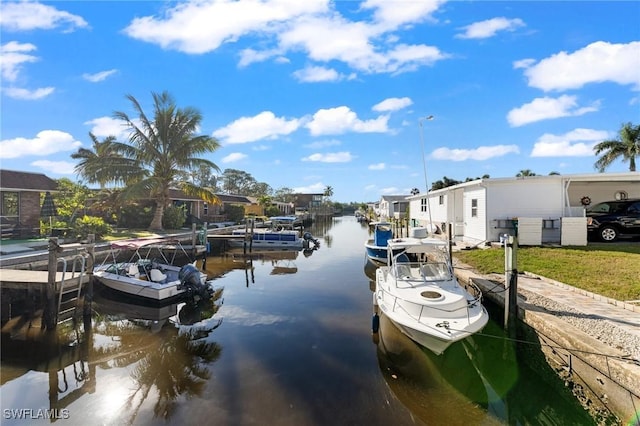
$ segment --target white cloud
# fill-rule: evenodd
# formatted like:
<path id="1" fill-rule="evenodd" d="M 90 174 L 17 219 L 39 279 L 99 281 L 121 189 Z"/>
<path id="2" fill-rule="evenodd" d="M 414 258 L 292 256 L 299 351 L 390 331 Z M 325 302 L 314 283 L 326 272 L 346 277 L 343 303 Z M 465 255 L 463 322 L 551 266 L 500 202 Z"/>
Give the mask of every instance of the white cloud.
<path id="1" fill-rule="evenodd" d="M 122 121 L 117 119 L 106 116 L 100 117 L 84 122 L 83 125 L 91 125 L 92 127 L 90 131 L 92 133 L 97 137 L 103 137 L 114 136 L 119 140 L 128 138 L 129 131 Z"/>
<path id="2" fill-rule="evenodd" d="M 62 161 L 37 160 L 29 164 L 33 166 L 40 168 L 50 173 L 61 174 L 65 174 L 70 175 L 75 173 L 74 169 L 76 164 L 71 162 Z"/>
<path id="3" fill-rule="evenodd" d="M 334 69 L 317 66 L 309 66 L 305 68 L 294 72 L 293 75 L 298 81 L 305 82 L 315 82 L 334 81 L 338 81 L 344 79 L 344 76 L 340 74 Z"/>
<path id="4" fill-rule="evenodd" d="M 367 0 L 360 6 L 364 9 L 373 9 L 376 27 L 384 29 L 395 29 L 399 27 L 428 20 L 434 20 L 431 16 L 445 0 L 426 1 L 404 2 L 399 6 L 397 2 L 386 0 Z"/>
<path id="5" fill-rule="evenodd" d="M 444 1 L 420 2 L 410 2 L 398 7 L 398 3 L 370 0 L 362 4 L 362 11 L 374 15 L 363 17 L 361 21 L 349 21 L 337 12 L 333 3 L 327 0 L 311 1 L 271 0 L 221 0 L 213 2 L 193 1 L 166 9 L 162 16 L 145 16 L 134 19 L 124 31 L 128 36 L 167 48 L 191 54 L 201 54 L 215 50 L 225 43 L 233 43 L 244 37 L 251 37 L 254 45 L 265 46 L 262 51 L 251 48 L 242 50 L 238 65 L 242 67 L 274 57 L 277 61 L 286 60 L 285 53 L 303 51 L 313 61 L 327 63 L 333 61 L 343 62 L 355 70 L 370 73 L 395 73 L 413 70 L 422 65 L 428 65 L 449 57 L 434 47 L 423 45 L 410 45 L 401 44 L 397 35 L 392 32 L 426 20 Z M 331 71 L 320 72 L 302 72 L 294 75 L 305 80 L 336 78 Z M 355 78 L 353 72 L 345 78 Z"/>
<path id="6" fill-rule="evenodd" d="M 456 38 L 467 39 L 481 39 L 493 37 L 500 31 L 513 31 L 526 25 L 522 20 L 517 18 L 513 19 L 509 19 L 504 17 L 498 17 L 471 24 L 462 28 L 464 32 L 455 36 Z"/>
<path id="7" fill-rule="evenodd" d="M 386 168 L 386 164 L 384 163 L 378 163 L 376 164 L 372 164 L 368 166 L 368 169 L 371 170 L 383 170 Z"/>
<path id="8" fill-rule="evenodd" d="M 390 111 L 396 111 L 407 107 L 413 104 L 413 101 L 408 97 L 401 98 L 388 98 L 377 104 L 372 107 L 373 111 L 381 112 Z"/>
<path id="9" fill-rule="evenodd" d="M 282 135 L 287 135 L 297 130 L 303 122 L 303 120 L 297 119 L 286 120 L 285 118 L 277 117 L 270 111 L 264 111 L 253 117 L 242 117 L 236 120 L 224 127 L 213 132 L 213 136 L 222 139 L 224 143 L 235 144 L 252 142 L 264 139 L 274 139 Z"/>
<path id="10" fill-rule="evenodd" d="M 230 163 L 239 161 L 243 159 L 247 158 L 247 155 L 242 153 L 232 153 L 222 158 L 221 162 L 224 163 Z"/>
<path id="11" fill-rule="evenodd" d="M 531 153 L 531 157 L 565 157 L 594 156 L 594 145 L 611 137 L 608 132 L 589 129 L 579 128 L 562 135 L 543 134 L 534 145 Z"/>
<path id="12" fill-rule="evenodd" d="M 30 43 L 20 43 L 15 41 L 11 41 L 0 46 L 0 55 L 2 59 L 0 62 L 1 75 L 4 80 L 12 82 L 17 80 L 22 64 L 39 61 L 38 57 L 24 53 L 33 51 L 37 49 L 37 47 Z"/>
<path id="13" fill-rule="evenodd" d="M 39 156 L 44 156 L 65 151 L 73 151 L 82 146 L 81 142 L 74 139 L 73 136 L 65 132 L 54 130 L 45 130 L 38 133 L 34 139 L 21 138 L 8 139 L 0 141 L 0 158 L 17 158 L 30 155 Z"/>
<path id="14" fill-rule="evenodd" d="M 324 191 L 326 187 L 326 185 L 321 182 L 318 182 L 307 186 L 297 187 L 292 188 L 293 193 L 324 193 Z"/>
<path id="15" fill-rule="evenodd" d="M 21 88 L 9 87 L 7 88 L 3 88 L 3 92 L 9 97 L 16 99 L 27 100 L 35 100 L 43 98 L 51 94 L 55 91 L 54 87 L 39 88 L 33 90 Z"/>
<path id="16" fill-rule="evenodd" d="M 571 116 L 579 116 L 591 112 L 597 111 L 600 103 L 596 102 L 590 106 L 584 107 L 578 107 L 576 96 L 563 95 L 557 98 L 544 97 L 534 99 L 533 101 L 518 108 L 512 109 L 507 115 L 507 120 L 512 127 L 516 127 L 543 120 Z"/>
<path id="17" fill-rule="evenodd" d="M 333 146 L 341 145 L 341 141 L 334 139 L 327 139 L 329 140 L 325 140 L 315 141 L 311 143 L 304 145 L 306 148 L 315 149 L 319 149 L 328 147 Z"/>
<path id="18" fill-rule="evenodd" d="M 240 51 L 240 59 L 238 65 L 241 69 L 253 63 L 262 62 L 272 57 L 280 54 L 279 50 L 269 50 L 257 51 L 251 48 L 247 48 Z"/>
<path id="19" fill-rule="evenodd" d="M 28 31 L 40 29 L 54 29 L 62 26 L 66 27 L 65 32 L 70 32 L 77 28 L 84 28 L 88 27 L 88 23 L 81 17 L 67 12 L 58 10 L 54 7 L 35 2 L 24 1 L 22 2 L 3 2 L 2 11 L 0 15 L 0 25 L 4 30 L 11 31 Z"/>
<path id="20" fill-rule="evenodd" d="M 217 49 L 221 44 L 235 42 L 244 35 L 270 33 L 280 25 L 302 15 L 326 11 L 328 1 L 307 1 L 273 0 L 269 1 L 253 0 L 234 1 L 222 0 L 213 2 L 194 1 L 180 4 L 166 10 L 162 17 L 145 16 L 134 19 L 124 31 L 130 37 L 159 45 L 166 49 L 172 49 L 193 54 L 207 53 Z"/>
<path id="21" fill-rule="evenodd" d="M 432 152 L 430 157 L 437 160 L 443 160 L 460 161 L 473 160 L 482 161 L 506 155 L 512 153 L 519 154 L 519 149 L 517 145 L 498 145 L 494 146 L 482 146 L 475 149 L 452 149 L 444 147 L 438 148 Z"/>
<path id="22" fill-rule="evenodd" d="M 326 134 L 342 134 L 350 131 L 361 133 L 384 133 L 388 131 L 387 123 L 389 116 L 383 115 L 375 119 L 363 121 L 359 119 L 355 113 L 345 106 L 342 106 L 334 108 L 318 110 L 313 116 L 312 120 L 305 125 L 314 136 Z"/>
<path id="23" fill-rule="evenodd" d="M 103 81 L 109 77 L 109 76 L 113 75 L 119 71 L 116 69 L 112 69 L 110 70 L 104 71 L 92 74 L 85 73 L 81 76 L 86 80 L 92 82 L 99 82 Z"/>
<path id="24" fill-rule="evenodd" d="M 589 83 L 613 82 L 621 85 L 630 85 L 636 90 L 640 90 L 640 41 L 636 41 L 625 44 L 617 44 L 598 41 L 572 53 L 561 52 L 528 67 L 525 72 L 529 86 L 541 89 L 545 91 L 576 89 L 580 88 Z"/>
<path id="25" fill-rule="evenodd" d="M 320 153 L 316 153 L 309 156 L 301 159 L 302 161 L 323 162 L 328 163 L 345 162 L 349 162 L 353 160 L 354 156 L 349 152 L 336 152 L 334 153 L 326 153 L 324 154 Z"/>

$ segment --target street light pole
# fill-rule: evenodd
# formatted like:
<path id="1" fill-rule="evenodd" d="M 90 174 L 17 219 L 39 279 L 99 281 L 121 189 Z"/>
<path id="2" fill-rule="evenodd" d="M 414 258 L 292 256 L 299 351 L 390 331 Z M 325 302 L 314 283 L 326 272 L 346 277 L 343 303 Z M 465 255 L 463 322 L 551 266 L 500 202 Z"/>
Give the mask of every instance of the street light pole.
<path id="1" fill-rule="evenodd" d="M 423 121 L 430 121 L 434 119 L 433 115 L 428 116 L 419 118 L 420 135 L 422 151 L 422 158 L 424 175 L 426 195 L 428 215 L 429 215 L 429 234 L 432 234 L 433 224 L 431 214 L 429 198 L 428 193 L 429 192 L 427 174 L 426 168 L 425 151 L 425 145 L 423 131 Z"/>

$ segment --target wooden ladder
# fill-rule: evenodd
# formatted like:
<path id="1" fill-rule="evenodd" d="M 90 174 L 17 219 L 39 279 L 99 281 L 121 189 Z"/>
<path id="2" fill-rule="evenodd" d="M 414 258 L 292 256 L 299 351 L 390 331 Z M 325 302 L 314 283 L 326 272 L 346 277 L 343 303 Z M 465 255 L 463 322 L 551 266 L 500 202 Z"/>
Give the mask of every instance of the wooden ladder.
<path id="1" fill-rule="evenodd" d="M 58 262 L 63 264 L 63 272 L 59 290 L 58 302 L 56 314 L 56 323 L 59 324 L 74 318 L 77 314 L 82 287 L 82 280 L 85 273 L 86 259 L 86 255 L 79 254 L 73 257 L 72 268 L 70 272 L 70 276 L 67 280 L 67 260 L 63 258 L 58 259 Z"/>

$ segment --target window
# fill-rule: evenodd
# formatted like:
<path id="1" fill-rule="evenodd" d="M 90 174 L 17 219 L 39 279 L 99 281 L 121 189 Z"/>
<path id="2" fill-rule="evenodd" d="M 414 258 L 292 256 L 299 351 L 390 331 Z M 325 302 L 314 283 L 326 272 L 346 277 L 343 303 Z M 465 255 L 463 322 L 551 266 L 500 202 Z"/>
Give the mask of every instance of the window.
<path id="1" fill-rule="evenodd" d="M 19 196 L 18 192 L 1 192 L 1 203 L 0 207 L 2 216 L 7 217 L 17 218 L 19 213 L 18 210 L 19 200 Z"/>
<path id="2" fill-rule="evenodd" d="M 472 199 L 471 202 L 471 216 L 474 217 L 478 217 L 478 200 L 476 199 Z"/>
<path id="3" fill-rule="evenodd" d="M 203 214 L 206 215 L 208 214 L 208 204 L 209 203 L 205 202 L 203 204 Z"/>
<path id="4" fill-rule="evenodd" d="M 440 195 L 439 198 L 439 205 L 443 205 L 444 203 L 444 195 Z"/>
<path id="5" fill-rule="evenodd" d="M 425 198 L 421 199 L 421 212 L 427 212 L 427 200 L 428 199 Z"/>

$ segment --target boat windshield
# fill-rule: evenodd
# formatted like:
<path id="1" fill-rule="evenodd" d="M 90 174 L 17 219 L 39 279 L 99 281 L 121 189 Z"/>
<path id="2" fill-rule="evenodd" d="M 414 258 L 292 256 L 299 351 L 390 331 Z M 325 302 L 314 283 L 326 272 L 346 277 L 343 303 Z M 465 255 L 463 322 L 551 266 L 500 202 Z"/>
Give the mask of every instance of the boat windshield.
<path id="1" fill-rule="evenodd" d="M 397 262 L 395 265 L 395 274 L 398 279 L 409 280 L 420 280 L 428 282 L 443 281 L 447 281 L 452 279 L 451 271 L 447 263 L 437 262 Z"/>

